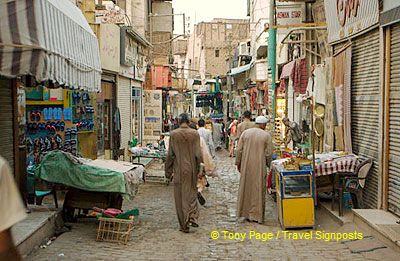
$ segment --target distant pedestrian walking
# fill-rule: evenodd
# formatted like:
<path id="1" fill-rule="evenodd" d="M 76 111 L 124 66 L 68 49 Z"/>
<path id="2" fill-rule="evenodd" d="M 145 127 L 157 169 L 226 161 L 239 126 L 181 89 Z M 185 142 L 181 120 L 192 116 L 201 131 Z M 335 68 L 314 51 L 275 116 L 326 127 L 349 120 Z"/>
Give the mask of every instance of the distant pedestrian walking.
<path id="1" fill-rule="evenodd" d="M 229 129 L 229 151 L 230 157 L 234 157 L 235 155 L 235 144 L 237 140 L 238 131 L 237 128 L 238 122 L 239 121 L 235 120 L 230 124 Z"/>
<path id="2" fill-rule="evenodd" d="M 251 112 L 249 111 L 245 111 L 243 114 L 243 120 L 238 126 L 238 133 L 237 138 L 239 139 L 242 133 L 246 130 L 250 128 L 255 127 L 255 126 L 254 122 L 251 122 Z"/>
<path id="3" fill-rule="evenodd" d="M 222 148 L 223 146 L 223 138 L 224 132 L 223 128 L 224 128 L 222 124 L 221 124 L 219 120 L 218 120 L 213 123 L 213 129 L 212 133 L 215 149 L 218 150 Z"/>
<path id="4" fill-rule="evenodd" d="M 251 221 L 262 223 L 264 218 L 266 187 L 267 165 L 271 161 L 273 145 L 271 135 L 264 130 L 268 121 L 263 115 L 256 118 L 256 127 L 244 131 L 240 137 L 237 151 L 236 164 L 240 174 L 240 180 L 238 202 L 238 217 L 244 217 Z"/>
<path id="5" fill-rule="evenodd" d="M 202 119 L 201 118 L 198 122 L 199 129 L 198 130 L 199 135 L 203 138 L 207 145 L 209 152 L 214 159 L 215 156 L 215 150 L 214 143 L 211 131 L 205 128 L 205 121 Z"/>

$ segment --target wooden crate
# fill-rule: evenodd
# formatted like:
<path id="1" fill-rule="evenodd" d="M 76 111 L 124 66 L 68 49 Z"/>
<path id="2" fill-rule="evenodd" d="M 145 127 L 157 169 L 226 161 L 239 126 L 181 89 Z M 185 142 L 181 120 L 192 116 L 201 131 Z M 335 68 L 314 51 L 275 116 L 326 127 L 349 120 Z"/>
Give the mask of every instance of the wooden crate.
<path id="1" fill-rule="evenodd" d="M 134 226 L 134 220 L 129 220 L 113 218 L 106 218 L 102 217 L 98 219 L 99 223 L 97 231 L 97 236 L 96 241 L 102 241 L 120 243 L 126 244 L 131 239 Z"/>

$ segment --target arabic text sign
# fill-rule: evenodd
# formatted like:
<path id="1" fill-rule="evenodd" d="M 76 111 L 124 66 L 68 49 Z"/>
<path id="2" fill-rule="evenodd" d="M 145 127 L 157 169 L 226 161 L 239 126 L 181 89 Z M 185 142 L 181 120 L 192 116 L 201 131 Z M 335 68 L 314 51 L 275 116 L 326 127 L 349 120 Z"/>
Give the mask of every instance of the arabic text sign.
<path id="1" fill-rule="evenodd" d="M 324 1 L 326 18 L 328 27 L 328 41 L 331 43 L 352 36 L 365 30 L 378 23 L 379 19 L 379 9 L 378 0 L 334 0 L 330 1 Z"/>

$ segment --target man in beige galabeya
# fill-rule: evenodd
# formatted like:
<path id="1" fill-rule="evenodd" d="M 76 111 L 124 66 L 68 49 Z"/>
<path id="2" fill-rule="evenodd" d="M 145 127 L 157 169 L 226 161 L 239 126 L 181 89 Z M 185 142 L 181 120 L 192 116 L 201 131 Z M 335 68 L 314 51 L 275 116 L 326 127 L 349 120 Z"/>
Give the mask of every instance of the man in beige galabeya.
<path id="1" fill-rule="evenodd" d="M 243 114 L 243 120 L 238 126 L 238 138 L 240 138 L 241 134 L 246 130 L 250 128 L 256 127 L 255 126 L 254 122 L 251 122 L 251 112 L 249 111 L 245 111 Z"/>
<path id="2" fill-rule="evenodd" d="M 181 232 L 189 233 L 189 224 L 193 227 L 198 227 L 197 220 L 198 216 L 197 193 L 197 182 L 200 169 L 200 165 L 203 161 L 200 145 L 200 137 L 197 131 L 189 127 L 190 121 L 189 116 L 184 113 L 180 115 L 179 120 L 180 127 L 177 129 L 171 132 L 168 152 L 165 165 L 165 174 L 167 178 L 173 177 L 175 205 Z"/>
<path id="3" fill-rule="evenodd" d="M 263 224 L 264 218 L 266 187 L 267 167 L 270 163 L 273 149 L 272 138 L 269 132 L 265 131 L 266 126 L 268 122 L 267 118 L 263 116 L 256 117 L 255 127 L 245 130 L 240 137 L 237 151 L 236 164 L 240 174 L 240 181 L 237 214 L 238 212 L 238 218 L 244 218 L 250 221 L 254 221 Z"/>

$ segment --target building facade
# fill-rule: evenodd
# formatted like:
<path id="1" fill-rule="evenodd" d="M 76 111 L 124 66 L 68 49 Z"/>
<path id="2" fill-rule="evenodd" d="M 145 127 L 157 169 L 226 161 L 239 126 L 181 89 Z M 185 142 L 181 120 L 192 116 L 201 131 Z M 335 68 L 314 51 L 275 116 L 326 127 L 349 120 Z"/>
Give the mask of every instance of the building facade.
<path id="1" fill-rule="evenodd" d="M 210 22 L 203 22 L 195 25 L 194 29 L 188 40 L 188 46 L 186 60 L 185 64 L 188 69 L 187 78 L 194 79 L 198 79 L 204 81 L 219 75 L 220 76 L 226 75 L 228 70 L 226 60 L 233 54 L 234 50 L 241 41 L 246 41 L 249 36 L 249 23 L 247 19 L 215 19 Z"/>
<path id="2" fill-rule="evenodd" d="M 178 38 L 173 41 L 173 63 L 172 74 L 173 88 L 181 91 L 185 91 L 187 88 L 187 81 L 184 76 L 185 76 L 185 63 L 187 51 L 188 45 L 187 47 L 187 42 L 188 42 L 186 38 Z"/>
<path id="3" fill-rule="evenodd" d="M 102 85 L 103 91 L 97 95 L 97 151 L 98 156 L 115 159 L 121 156 L 128 160 L 129 141 L 134 137 L 141 141 L 143 137 L 143 115 L 142 96 L 148 57 L 150 52 L 151 43 L 145 38 L 148 27 L 149 2 L 145 0 L 125 1 L 90 1 L 80 2 L 80 7 L 89 23 L 94 30 L 99 40 L 102 66 Z M 120 122 L 115 121 L 119 118 Z"/>

